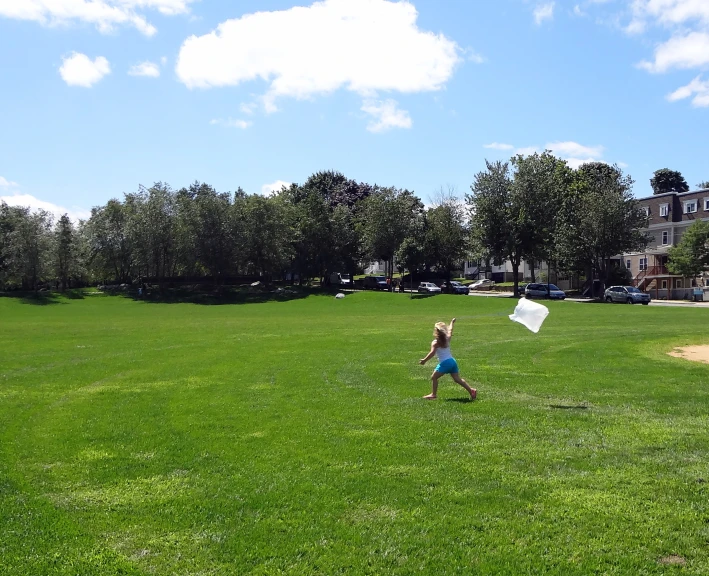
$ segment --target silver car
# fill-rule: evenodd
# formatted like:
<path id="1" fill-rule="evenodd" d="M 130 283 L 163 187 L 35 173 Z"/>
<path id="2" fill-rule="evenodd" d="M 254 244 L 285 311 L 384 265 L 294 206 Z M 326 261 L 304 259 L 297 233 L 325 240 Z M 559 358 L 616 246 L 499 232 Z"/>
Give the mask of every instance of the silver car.
<path id="1" fill-rule="evenodd" d="M 632 286 L 612 286 L 606 289 L 604 294 L 606 302 L 611 303 L 625 303 L 629 304 L 640 303 L 647 306 L 650 303 L 651 299 L 650 295 L 643 292 L 637 288 Z"/>
<path id="2" fill-rule="evenodd" d="M 531 283 L 526 285 L 524 292 L 526 297 L 530 299 L 537 298 L 544 298 L 564 300 L 567 295 L 554 284 L 538 283 Z"/>

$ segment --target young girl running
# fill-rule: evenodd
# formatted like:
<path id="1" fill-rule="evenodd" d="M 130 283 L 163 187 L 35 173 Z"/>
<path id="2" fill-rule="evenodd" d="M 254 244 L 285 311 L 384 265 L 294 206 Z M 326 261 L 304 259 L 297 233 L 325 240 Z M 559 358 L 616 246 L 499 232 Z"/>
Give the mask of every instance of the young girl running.
<path id="1" fill-rule="evenodd" d="M 427 356 L 419 361 L 422 366 L 436 354 L 439 362 L 431 376 L 432 384 L 432 393 L 423 397 L 426 399 L 437 399 L 438 379 L 445 374 L 450 374 L 454 381 L 467 390 L 472 400 L 476 398 L 477 390 L 470 387 L 465 380 L 460 377 L 458 366 L 450 351 L 450 340 L 452 339 L 454 324 L 456 320 L 454 317 L 448 327 L 444 322 L 439 322 L 435 324 L 433 335 L 436 339 L 431 342 L 431 349 Z"/>

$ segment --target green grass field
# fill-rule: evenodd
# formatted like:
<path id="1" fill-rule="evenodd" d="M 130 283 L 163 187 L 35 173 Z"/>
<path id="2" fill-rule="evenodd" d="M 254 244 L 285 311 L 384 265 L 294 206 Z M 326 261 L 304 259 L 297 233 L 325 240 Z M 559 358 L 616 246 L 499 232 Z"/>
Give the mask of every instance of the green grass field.
<path id="1" fill-rule="evenodd" d="M 708 342 L 709 310 L 551 302 L 550 315 L 538 336 L 507 319 L 516 301 L 445 295 L 415 300 L 400 294 L 358 293 L 340 301 L 322 295 L 282 302 L 217 305 L 148 303 L 94 294 L 41 305 L 0 297 L 0 574 L 5 575 L 456 574 L 708 574 L 709 567 L 709 367 L 665 355 L 676 345 Z M 433 364 L 421 368 L 416 361 L 427 353 L 434 321 L 459 317 L 452 347 L 464 377 L 479 390 L 477 402 L 467 402 L 465 390 L 443 379 L 437 402 L 424 401 Z"/>

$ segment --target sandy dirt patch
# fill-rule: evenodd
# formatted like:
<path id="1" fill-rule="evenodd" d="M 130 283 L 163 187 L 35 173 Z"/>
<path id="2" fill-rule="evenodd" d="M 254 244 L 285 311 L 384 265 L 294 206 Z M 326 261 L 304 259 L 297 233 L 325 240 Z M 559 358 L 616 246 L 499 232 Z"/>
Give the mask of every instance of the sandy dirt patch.
<path id="1" fill-rule="evenodd" d="M 683 358 L 692 361 L 704 363 L 709 363 L 709 345 L 700 345 L 696 346 L 691 346 L 676 348 L 671 352 L 667 353 L 671 356 L 679 358 Z"/>

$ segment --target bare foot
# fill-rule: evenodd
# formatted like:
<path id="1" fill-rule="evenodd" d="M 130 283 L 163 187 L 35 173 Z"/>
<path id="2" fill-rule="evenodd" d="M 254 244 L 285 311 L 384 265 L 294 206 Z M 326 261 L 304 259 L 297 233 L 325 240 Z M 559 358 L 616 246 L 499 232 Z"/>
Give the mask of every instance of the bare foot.
<path id="1" fill-rule="evenodd" d="M 473 401 L 475 400 L 477 395 L 477 391 L 476 389 L 472 389 L 470 393 L 471 399 L 471 401 Z"/>
<path id="2" fill-rule="evenodd" d="M 437 396 L 433 394 L 430 394 L 425 396 L 424 395 L 423 399 L 432 400 L 437 398 Z"/>

